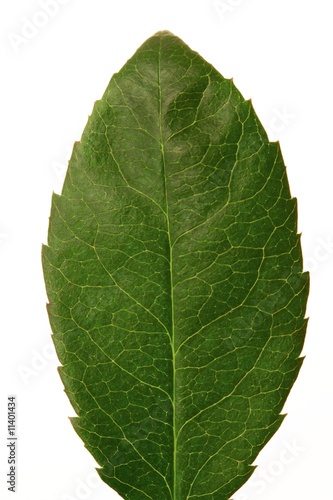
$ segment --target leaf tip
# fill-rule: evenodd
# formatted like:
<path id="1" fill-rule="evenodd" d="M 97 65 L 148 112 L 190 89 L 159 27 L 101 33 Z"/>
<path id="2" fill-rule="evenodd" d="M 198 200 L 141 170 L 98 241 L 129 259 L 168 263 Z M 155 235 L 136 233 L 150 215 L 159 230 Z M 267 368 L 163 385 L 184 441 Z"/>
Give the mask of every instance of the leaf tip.
<path id="1" fill-rule="evenodd" d="M 152 36 L 161 38 L 168 37 L 175 37 L 175 36 L 171 31 L 167 30 L 159 30 Z"/>

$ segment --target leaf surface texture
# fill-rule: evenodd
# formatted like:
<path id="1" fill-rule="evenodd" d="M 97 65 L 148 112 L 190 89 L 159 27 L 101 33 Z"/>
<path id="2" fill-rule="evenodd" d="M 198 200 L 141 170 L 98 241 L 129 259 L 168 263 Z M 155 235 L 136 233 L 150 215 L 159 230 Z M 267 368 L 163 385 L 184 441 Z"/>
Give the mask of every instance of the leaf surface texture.
<path id="1" fill-rule="evenodd" d="M 96 102 L 80 142 L 75 144 L 61 195 L 53 195 L 47 246 L 43 247 L 43 266 L 49 301 L 48 310 L 65 390 L 78 416 L 72 419 L 73 426 L 100 466 L 99 476 L 126 500 L 226 500 L 252 475 L 254 458 L 281 425 L 283 405 L 300 369 L 306 322 L 304 318 L 309 278 L 303 270 L 295 199 L 291 197 L 279 144 L 270 142 L 249 101 L 245 101 L 231 80 L 223 78 L 214 68 L 170 32 L 160 32 L 147 40 L 110 82 L 102 99 Z"/>

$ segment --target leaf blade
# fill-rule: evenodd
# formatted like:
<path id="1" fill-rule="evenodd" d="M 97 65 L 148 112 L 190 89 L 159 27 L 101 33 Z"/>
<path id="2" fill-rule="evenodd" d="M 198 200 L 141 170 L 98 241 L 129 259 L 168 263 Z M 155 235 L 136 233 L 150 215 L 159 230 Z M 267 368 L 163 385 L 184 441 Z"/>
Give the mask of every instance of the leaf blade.
<path id="1" fill-rule="evenodd" d="M 96 103 L 80 143 L 75 146 L 61 196 L 53 198 L 48 246 L 43 249 L 44 269 L 50 303 L 49 314 L 58 355 L 63 366 L 60 370 L 66 391 L 79 417 L 73 420 L 74 427 L 101 466 L 100 477 L 126 498 L 165 498 L 228 498 L 252 473 L 251 463 L 282 422 L 281 409 L 300 368 L 300 355 L 305 333 L 304 317 L 308 279 L 302 272 L 302 260 L 297 227 L 296 203 L 291 197 L 279 145 L 270 143 L 249 101 L 245 101 L 231 81 L 226 80 L 175 36 L 162 32 L 149 39 L 112 79 L 101 101 Z"/>

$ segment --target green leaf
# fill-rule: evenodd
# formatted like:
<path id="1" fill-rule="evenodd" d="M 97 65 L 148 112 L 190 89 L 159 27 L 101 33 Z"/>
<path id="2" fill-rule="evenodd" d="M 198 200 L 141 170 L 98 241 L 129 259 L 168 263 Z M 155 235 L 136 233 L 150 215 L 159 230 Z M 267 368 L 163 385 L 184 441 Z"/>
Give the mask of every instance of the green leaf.
<path id="1" fill-rule="evenodd" d="M 281 410 L 300 369 L 306 322 L 304 318 L 308 288 L 308 275 L 302 272 L 302 257 L 297 226 L 296 200 L 291 197 L 279 144 L 270 142 L 251 105 L 229 81 L 170 32 L 160 32 L 146 41 L 109 84 L 102 99 L 96 103 L 80 142 L 75 144 L 61 195 L 53 195 L 48 243 L 43 250 L 44 272 L 49 301 L 48 310 L 65 390 L 77 414 L 71 423 L 99 465 L 100 477 L 126 499 L 227 500 L 252 474 L 254 458 L 283 422 Z"/>

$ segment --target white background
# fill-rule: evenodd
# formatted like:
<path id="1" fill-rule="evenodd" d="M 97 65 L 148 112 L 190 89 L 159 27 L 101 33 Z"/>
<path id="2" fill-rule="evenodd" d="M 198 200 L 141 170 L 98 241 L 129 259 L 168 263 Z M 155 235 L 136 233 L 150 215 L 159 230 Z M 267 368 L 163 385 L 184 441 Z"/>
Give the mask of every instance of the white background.
<path id="1" fill-rule="evenodd" d="M 169 29 L 208 60 L 226 77 L 232 77 L 245 98 L 250 98 L 271 139 L 280 141 L 287 168 L 292 194 L 298 198 L 299 222 L 306 270 L 311 270 L 311 291 L 308 307 L 310 320 L 304 352 L 306 360 L 285 407 L 288 416 L 282 426 L 257 459 L 258 468 L 255 474 L 233 498 L 237 500 L 282 500 L 332 498 L 332 349 L 333 217 L 332 132 L 333 101 L 332 52 L 333 46 L 331 0 L 227 0 L 223 1 L 203 0 L 120 0 L 53 0 L 53 14 L 45 14 L 41 0 L 1 1 L 0 13 L 1 25 L 0 50 L 1 69 L 0 263 L 1 344 L 0 447 L 0 497 L 4 500 L 109 500 L 119 497 L 95 477 L 95 463 L 72 428 L 67 416 L 74 413 L 64 393 L 57 371 L 45 306 L 46 299 L 40 260 L 41 245 L 46 239 L 51 193 L 60 191 L 67 162 L 74 141 L 79 139 L 95 100 L 101 97 L 111 77 L 149 36 L 162 29 Z M 8 394 L 16 394 L 18 403 L 18 485 L 16 494 L 7 491 L 6 407 Z"/>

